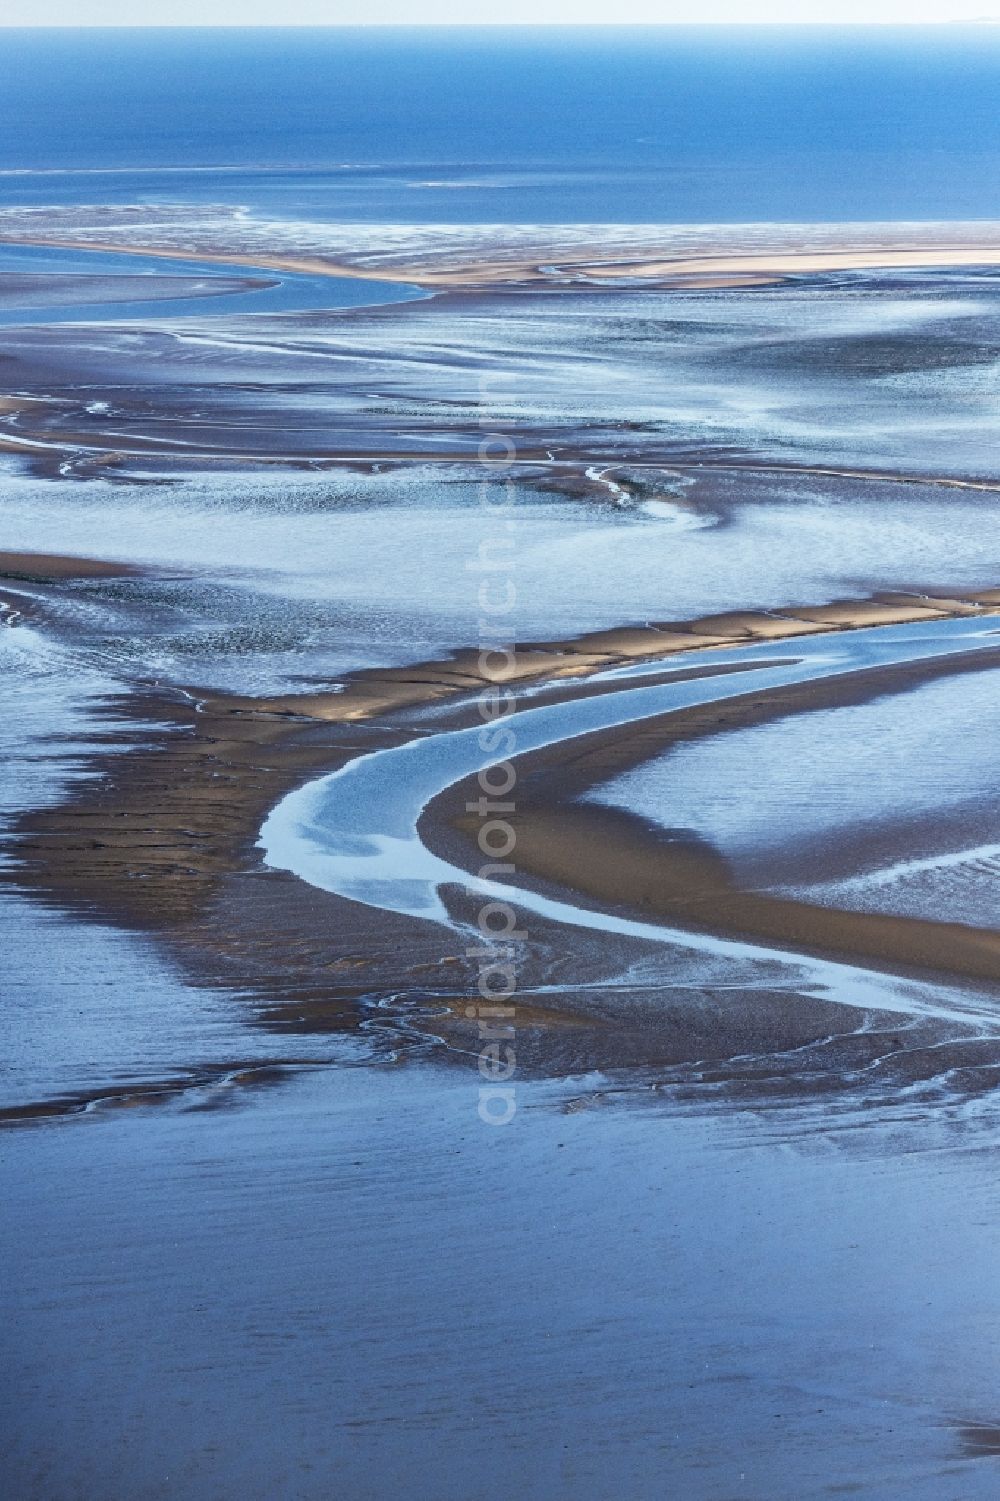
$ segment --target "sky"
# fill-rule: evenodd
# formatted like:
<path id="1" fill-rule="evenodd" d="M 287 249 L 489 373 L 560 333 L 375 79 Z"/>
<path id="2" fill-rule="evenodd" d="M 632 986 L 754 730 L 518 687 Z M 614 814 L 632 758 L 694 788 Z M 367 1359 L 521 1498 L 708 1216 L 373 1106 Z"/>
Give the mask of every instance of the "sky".
<path id="1" fill-rule="evenodd" d="M 146 0 L 138 6 L 135 0 L 3 0 L 0 26 L 271 25 L 488 24 L 537 23 L 595 24 L 616 23 L 782 23 L 905 24 L 997 19 L 1000 9 L 991 9 L 990 0 L 913 0 L 612 0 L 465 0 Z"/>

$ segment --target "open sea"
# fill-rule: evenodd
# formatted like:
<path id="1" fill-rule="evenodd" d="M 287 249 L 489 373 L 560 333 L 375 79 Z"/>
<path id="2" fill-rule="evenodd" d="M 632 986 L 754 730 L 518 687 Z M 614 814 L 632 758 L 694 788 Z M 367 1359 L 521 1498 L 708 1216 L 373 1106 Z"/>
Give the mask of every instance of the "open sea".
<path id="1" fill-rule="evenodd" d="M 991 218 L 1000 207 L 1000 27 L 946 25 L 920 28 L 535 28 L 0 31 L 0 204 L 163 201 L 237 202 L 272 216 L 398 222 L 720 222 Z"/>

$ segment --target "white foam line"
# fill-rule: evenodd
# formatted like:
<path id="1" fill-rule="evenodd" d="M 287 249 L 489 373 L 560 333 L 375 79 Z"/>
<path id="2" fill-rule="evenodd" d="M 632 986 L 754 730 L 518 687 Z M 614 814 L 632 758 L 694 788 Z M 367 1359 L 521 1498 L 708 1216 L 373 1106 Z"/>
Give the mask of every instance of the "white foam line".
<path id="1" fill-rule="evenodd" d="M 594 465 L 587 468 L 584 473 L 588 479 L 603 486 L 609 493 L 616 504 L 622 505 L 631 499 L 630 492 L 624 487 L 608 477 L 611 470 Z"/>
<path id="2" fill-rule="evenodd" d="M 858 888 L 891 886 L 914 875 L 945 869 L 977 864 L 990 864 L 1000 858 L 1000 844 L 993 843 L 928 857 L 897 862 L 891 865 L 842 880 L 827 882 L 801 889 L 820 890 L 826 887 L 841 889 L 847 887 Z"/>

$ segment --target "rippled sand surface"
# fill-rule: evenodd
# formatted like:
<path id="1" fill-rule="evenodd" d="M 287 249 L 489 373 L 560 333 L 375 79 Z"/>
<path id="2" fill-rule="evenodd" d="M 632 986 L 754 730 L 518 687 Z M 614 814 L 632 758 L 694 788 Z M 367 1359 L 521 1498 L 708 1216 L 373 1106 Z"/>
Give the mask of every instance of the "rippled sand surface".
<path id="1" fill-rule="evenodd" d="M 825 903 L 997 926 L 995 875 L 1000 833 L 994 724 L 1000 690 L 996 669 L 879 697 L 872 702 L 789 717 L 676 748 L 665 756 L 604 785 L 599 798 L 707 842 L 730 858 L 740 879 L 752 885 L 776 886 Z"/>

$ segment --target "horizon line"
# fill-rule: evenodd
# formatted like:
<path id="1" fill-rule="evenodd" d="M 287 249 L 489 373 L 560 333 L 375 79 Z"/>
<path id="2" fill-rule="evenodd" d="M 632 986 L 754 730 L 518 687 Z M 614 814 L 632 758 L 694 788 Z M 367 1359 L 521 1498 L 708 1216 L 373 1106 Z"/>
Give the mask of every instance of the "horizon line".
<path id="1" fill-rule="evenodd" d="M 847 31 L 893 30 L 910 31 L 945 28 L 1000 28 L 1000 15 L 962 18 L 945 17 L 923 21 L 807 19 L 791 21 L 779 19 L 676 21 L 504 21 L 446 22 L 353 21 L 341 22 L 289 21 L 252 21 L 241 23 L 210 21 L 175 23 L 153 22 L 124 23 L 94 22 L 41 22 L 30 24 L 0 21 L 0 31 L 109 31 L 134 32 L 231 31 L 391 31 L 576 31 L 599 30 L 674 31 L 771 29 L 775 30 L 820 29 Z"/>

